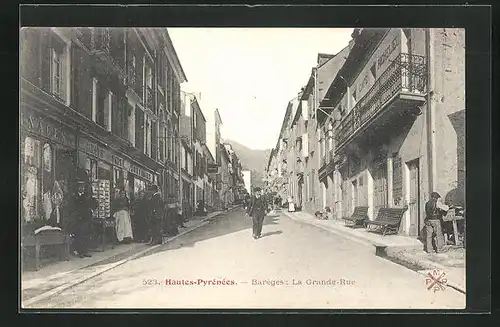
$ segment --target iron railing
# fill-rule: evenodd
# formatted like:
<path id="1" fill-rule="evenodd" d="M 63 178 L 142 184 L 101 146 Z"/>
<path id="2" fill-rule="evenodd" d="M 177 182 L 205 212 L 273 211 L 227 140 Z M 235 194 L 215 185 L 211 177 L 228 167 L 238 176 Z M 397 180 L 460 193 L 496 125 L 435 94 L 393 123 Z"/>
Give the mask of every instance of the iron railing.
<path id="1" fill-rule="evenodd" d="M 152 110 L 154 109 L 154 95 L 153 90 L 150 86 L 146 86 L 146 106 Z"/>
<path id="2" fill-rule="evenodd" d="M 322 159 L 321 167 L 319 168 L 318 173 L 320 175 L 322 175 L 329 165 L 333 162 L 335 153 L 334 149 L 331 149 Z"/>
<path id="3" fill-rule="evenodd" d="M 123 33 L 115 32 L 112 34 L 108 28 L 98 28 L 93 30 L 92 35 L 92 46 L 91 48 L 93 53 L 99 56 L 103 60 L 114 66 L 114 68 L 117 68 L 120 72 L 124 73 L 125 69 L 125 36 Z"/>
<path id="4" fill-rule="evenodd" d="M 135 89 L 136 85 L 136 70 L 134 66 L 131 65 L 133 64 L 129 64 L 127 68 L 127 77 L 128 85 L 133 89 Z"/>
<path id="5" fill-rule="evenodd" d="M 381 75 L 370 89 L 356 104 L 346 117 L 340 123 L 336 137 L 339 144 L 344 143 L 357 129 L 365 124 L 369 119 L 382 110 L 387 101 L 399 92 L 407 92 L 417 94 L 424 94 L 426 90 L 426 62 L 425 57 L 417 55 L 412 55 L 405 53 L 401 53 Z"/>

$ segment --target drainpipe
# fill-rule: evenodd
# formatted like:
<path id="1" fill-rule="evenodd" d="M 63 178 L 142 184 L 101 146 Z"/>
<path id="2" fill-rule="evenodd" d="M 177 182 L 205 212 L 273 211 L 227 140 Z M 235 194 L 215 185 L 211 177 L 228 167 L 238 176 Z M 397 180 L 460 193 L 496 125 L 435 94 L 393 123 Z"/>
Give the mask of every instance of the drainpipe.
<path id="1" fill-rule="evenodd" d="M 434 54 L 435 49 L 434 44 L 434 32 L 432 28 L 426 28 L 426 48 L 427 70 L 427 122 L 428 155 L 429 185 L 429 194 L 435 190 L 437 172 L 436 159 L 436 139 L 435 116 L 434 89 L 435 85 L 434 74 L 435 69 Z"/>

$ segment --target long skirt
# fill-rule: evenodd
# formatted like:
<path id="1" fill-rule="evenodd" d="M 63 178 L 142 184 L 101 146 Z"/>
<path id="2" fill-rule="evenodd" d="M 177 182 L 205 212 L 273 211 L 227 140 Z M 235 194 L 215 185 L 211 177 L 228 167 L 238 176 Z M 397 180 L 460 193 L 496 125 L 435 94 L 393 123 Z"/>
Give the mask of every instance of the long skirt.
<path id="1" fill-rule="evenodd" d="M 294 212 L 295 210 L 295 206 L 293 202 L 289 202 L 288 205 L 288 211 L 290 212 Z"/>
<path id="2" fill-rule="evenodd" d="M 125 238 L 129 238 L 133 239 L 133 236 L 131 220 L 130 216 L 129 211 L 125 210 L 120 210 L 115 213 L 114 216 L 116 220 L 116 225 L 115 227 L 116 231 L 116 235 L 119 242 L 123 241 Z"/>

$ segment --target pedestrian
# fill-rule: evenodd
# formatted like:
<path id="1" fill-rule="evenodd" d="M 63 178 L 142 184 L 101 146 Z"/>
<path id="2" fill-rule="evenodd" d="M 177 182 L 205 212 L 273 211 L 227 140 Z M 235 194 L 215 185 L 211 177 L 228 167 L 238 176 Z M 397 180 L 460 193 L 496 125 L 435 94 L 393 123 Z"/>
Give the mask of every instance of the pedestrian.
<path id="1" fill-rule="evenodd" d="M 133 207 L 132 221 L 133 233 L 135 239 L 140 242 L 150 242 L 150 236 L 148 230 L 149 223 L 148 210 L 148 198 L 146 192 L 143 190 L 141 190 L 138 195 L 134 202 Z"/>
<path id="2" fill-rule="evenodd" d="M 97 208 L 97 201 L 91 197 L 86 186 L 84 181 L 79 181 L 76 192 L 73 196 L 72 206 L 75 225 L 74 228 L 74 248 L 80 258 L 91 257 L 89 253 L 89 246 L 91 231 L 92 209 Z"/>
<path id="3" fill-rule="evenodd" d="M 254 195 L 251 200 L 251 202 L 248 209 L 247 214 L 252 217 L 253 221 L 253 239 L 257 239 L 261 237 L 262 226 L 264 218 L 267 212 L 267 204 L 264 197 L 262 196 L 262 192 L 260 187 L 256 187 L 254 190 Z"/>
<path id="4" fill-rule="evenodd" d="M 289 196 L 288 199 L 288 212 L 295 212 L 295 205 L 293 201 L 293 197 Z"/>
<path id="5" fill-rule="evenodd" d="M 173 202 L 174 200 L 173 201 L 174 197 L 170 194 L 169 201 L 165 207 L 166 208 L 164 213 L 163 226 L 163 230 L 166 235 L 166 236 L 170 237 L 174 236 L 178 234 L 177 214 L 178 214 L 177 204 Z"/>
<path id="6" fill-rule="evenodd" d="M 133 238 L 133 234 L 131 221 L 130 214 L 130 202 L 126 194 L 125 190 L 120 190 L 118 196 L 113 202 L 113 216 L 115 219 L 115 225 L 116 237 L 119 243 L 129 243 Z"/>
<path id="7" fill-rule="evenodd" d="M 429 200 L 425 206 L 425 210 L 426 216 L 424 221 L 425 227 L 425 239 L 424 250 L 428 253 L 432 253 L 434 249 L 433 248 L 433 239 L 435 238 L 436 253 L 443 252 L 444 248 L 444 237 L 441 224 L 443 215 L 446 214 L 449 209 L 450 208 L 441 202 L 441 196 L 436 192 L 432 192 Z"/>
<path id="8" fill-rule="evenodd" d="M 149 189 L 149 193 L 151 194 L 151 198 L 148 202 L 149 212 L 149 229 L 151 238 L 148 245 L 155 245 L 162 244 L 162 221 L 164 210 L 164 204 L 162 199 L 157 185 L 152 185 Z"/>

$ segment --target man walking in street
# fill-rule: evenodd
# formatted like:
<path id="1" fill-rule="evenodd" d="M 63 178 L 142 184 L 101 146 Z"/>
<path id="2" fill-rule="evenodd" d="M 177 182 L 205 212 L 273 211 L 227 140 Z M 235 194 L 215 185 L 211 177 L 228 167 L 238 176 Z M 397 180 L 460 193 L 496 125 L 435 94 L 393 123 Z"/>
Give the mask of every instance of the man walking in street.
<path id="1" fill-rule="evenodd" d="M 253 221 L 253 239 L 257 239 L 261 237 L 262 226 L 264 218 L 267 212 L 267 204 L 264 198 L 261 193 L 262 191 L 260 187 L 256 187 L 254 190 L 254 195 L 251 200 L 251 202 L 247 210 L 247 214 L 252 217 Z"/>
<path id="2" fill-rule="evenodd" d="M 424 250 L 428 253 L 433 253 L 433 239 L 435 236 L 436 253 L 443 252 L 444 248 L 444 237 L 442 229 L 441 221 L 444 214 L 446 214 L 449 209 L 450 208 L 441 202 L 441 196 L 436 192 L 432 192 L 430 199 L 425 206 L 425 210 L 426 216 L 424 221 L 425 225 L 425 239 Z"/>
<path id="3" fill-rule="evenodd" d="M 162 228 L 161 224 L 163 216 L 164 205 L 157 185 L 152 185 L 149 190 L 152 195 L 149 201 L 149 220 L 150 224 L 149 228 L 151 237 L 150 241 L 147 245 L 153 245 L 162 244 Z"/>

